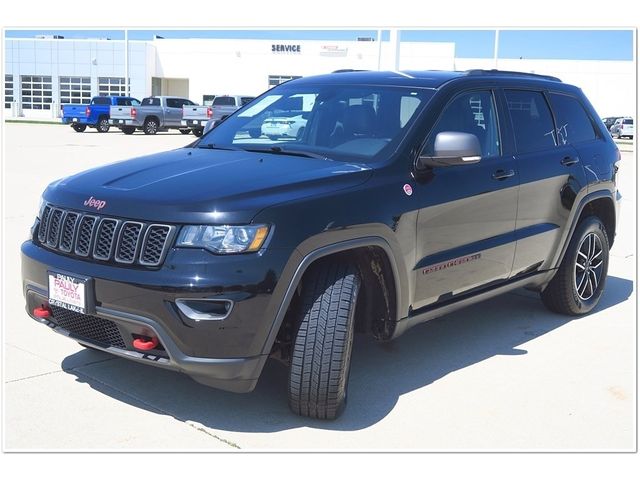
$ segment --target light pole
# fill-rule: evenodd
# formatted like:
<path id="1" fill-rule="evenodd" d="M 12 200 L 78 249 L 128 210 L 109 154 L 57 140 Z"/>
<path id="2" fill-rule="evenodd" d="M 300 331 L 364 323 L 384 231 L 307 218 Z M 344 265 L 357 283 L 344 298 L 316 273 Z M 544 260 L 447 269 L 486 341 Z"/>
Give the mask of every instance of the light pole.
<path id="1" fill-rule="evenodd" d="M 495 32 L 494 43 L 494 68 L 497 69 L 498 67 L 498 59 L 499 39 L 499 31 L 497 28 Z"/>

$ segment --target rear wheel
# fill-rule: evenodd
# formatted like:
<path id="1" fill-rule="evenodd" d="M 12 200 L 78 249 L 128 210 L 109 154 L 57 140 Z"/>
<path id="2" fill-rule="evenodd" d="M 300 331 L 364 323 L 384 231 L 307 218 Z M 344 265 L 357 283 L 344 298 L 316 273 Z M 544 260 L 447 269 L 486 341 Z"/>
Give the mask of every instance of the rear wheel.
<path id="1" fill-rule="evenodd" d="M 86 126 L 86 125 L 73 124 L 72 127 L 75 131 L 80 133 L 85 131 L 87 127 Z"/>
<path id="2" fill-rule="evenodd" d="M 133 134 L 135 132 L 136 128 L 134 127 L 124 127 L 121 129 L 124 134 L 129 135 Z"/>
<path id="3" fill-rule="evenodd" d="M 101 117 L 103 118 L 100 118 L 96 128 L 97 128 L 98 132 L 102 133 L 106 133 L 109 131 L 110 127 L 108 119 L 105 117 Z"/>
<path id="4" fill-rule="evenodd" d="M 268 135 L 268 137 L 269 139 L 274 141 L 279 139 L 280 137 L 276 135 Z"/>
<path id="5" fill-rule="evenodd" d="M 158 129 L 158 122 L 155 118 L 152 118 L 145 120 L 143 128 L 144 133 L 148 135 L 154 135 L 157 133 Z"/>
<path id="6" fill-rule="evenodd" d="M 191 130 L 189 129 L 179 129 L 180 133 L 184 135 L 191 133 Z"/>
<path id="7" fill-rule="evenodd" d="M 360 284 L 360 277 L 355 267 L 349 264 L 334 261 L 320 263 L 311 267 L 304 277 L 298 319 L 298 327 L 294 342 L 291 364 L 289 372 L 288 395 L 290 408 L 298 415 L 321 419 L 335 419 L 340 415 L 346 404 L 353 338 L 355 312 Z"/>
<path id="8" fill-rule="evenodd" d="M 201 137 L 203 134 L 203 129 L 192 129 L 192 131 L 193 135 L 197 137 Z"/>
<path id="9" fill-rule="evenodd" d="M 541 294 L 543 302 L 547 308 L 555 312 L 567 315 L 579 315 L 588 313 L 595 308 L 601 298 L 604 288 L 608 269 L 609 253 L 609 240 L 604 225 L 598 217 L 590 216 L 582 220 L 576 229 L 560 266 L 552 280 Z"/>

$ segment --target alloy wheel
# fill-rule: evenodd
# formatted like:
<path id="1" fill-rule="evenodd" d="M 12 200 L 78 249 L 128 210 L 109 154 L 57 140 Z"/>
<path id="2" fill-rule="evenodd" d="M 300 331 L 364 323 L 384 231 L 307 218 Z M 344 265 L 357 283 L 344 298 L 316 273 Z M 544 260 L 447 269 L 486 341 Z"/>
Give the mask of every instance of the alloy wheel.
<path id="1" fill-rule="evenodd" d="M 603 249 L 601 239 L 594 233 L 589 233 L 582 241 L 578 250 L 575 265 L 574 286 L 577 294 L 581 300 L 585 301 L 593 297 L 601 280 L 603 263 Z"/>

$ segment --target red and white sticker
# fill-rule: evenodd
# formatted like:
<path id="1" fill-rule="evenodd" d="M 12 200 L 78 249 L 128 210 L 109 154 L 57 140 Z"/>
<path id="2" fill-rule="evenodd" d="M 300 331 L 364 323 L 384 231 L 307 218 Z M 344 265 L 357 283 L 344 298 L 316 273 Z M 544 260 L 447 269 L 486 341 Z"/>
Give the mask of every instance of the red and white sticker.
<path id="1" fill-rule="evenodd" d="M 411 196 L 413 192 L 413 190 L 410 184 L 404 184 L 403 188 L 404 192 L 407 196 Z"/>

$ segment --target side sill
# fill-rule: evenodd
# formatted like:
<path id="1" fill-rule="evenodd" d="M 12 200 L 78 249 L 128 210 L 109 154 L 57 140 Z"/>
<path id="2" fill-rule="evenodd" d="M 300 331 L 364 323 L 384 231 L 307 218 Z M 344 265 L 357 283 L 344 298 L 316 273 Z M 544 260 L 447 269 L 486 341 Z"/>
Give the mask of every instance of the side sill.
<path id="1" fill-rule="evenodd" d="M 554 271 L 543 271 L 541 272 L 534 272 L 519 278 L 513 279 L 501 284 L 487 289 L 469 293 L 442 303 L 424 308 L 417 311 L 412 315 L 401 319 L 397 322 L 394 334 L 392 338 L 396 338 L 414 326 L 442 316 L 465 307 L 494 297 L 515 289 L 544 283 Z"/>

